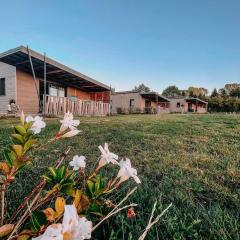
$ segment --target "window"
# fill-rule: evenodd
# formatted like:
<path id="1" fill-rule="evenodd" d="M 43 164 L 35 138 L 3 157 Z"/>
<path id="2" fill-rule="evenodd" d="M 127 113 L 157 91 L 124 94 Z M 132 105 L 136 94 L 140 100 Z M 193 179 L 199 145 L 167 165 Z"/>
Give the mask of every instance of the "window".
<path id="1" fill-rule="evenodd" d="M 64 88 L 52 85 L 49 87 L 49 95 L 51 96 L 55 96 L 64 97 L 65 95 L 65 90 Z"/>
<path id="2" fill-rule="evenodd" d="M 134 107 L 134 99 L 130 99 L 130 107 Z"/>
<path id="3" fill-rule="evenodd" d="M 180 102 L 177 102 L 177 108 L 180 108 L 181 105 Z"/>
<path id="4" fill-rule="evenodd" d="M 0 96 L 5 96 L 6 95 L 5 82 L 5 78 L 0 78 Z"/>

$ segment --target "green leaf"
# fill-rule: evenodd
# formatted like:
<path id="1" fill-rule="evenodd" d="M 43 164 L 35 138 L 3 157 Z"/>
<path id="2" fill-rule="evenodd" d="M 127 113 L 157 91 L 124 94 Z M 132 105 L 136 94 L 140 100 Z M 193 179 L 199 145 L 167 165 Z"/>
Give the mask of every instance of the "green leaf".
<path id="1" fill-rule="evenodd" d="M 63 180 L 66 175 L 66 168 L 67 167 L 63 166 L 59 169 L 58 168 L 57 174 L 57 178 L 59 182 L 60 180 L 61 182 L 62 178 Z"/>
<path id="2" fill-rule="evenodd" d="M 13 166 L 13 160 L 10 153 L 11 153 L 11 151 L 7 149 L 4 149 L 3 151 L 3 155 L 8 165 L 11 167 Z"/>
<path id="3" fill-rule="evenodd" d="M 24 126 L 26 130 L 27 130 L 32 127 L 33 123 L 34 122 L 27 122 L 29 123 L 25 123 Z"/>
<path id="4" fill-rule="evenodd" d="M 87 188 L 89 192 L 91 195 L 92 197 L 94 194 L 95 186 L 94 182 L 93 182 L 90 180 L 88 180 L 87 183 Z"/>
<path id="5" fill-rule="evenodd" d="M 47 223 L 47 220 L 45 214 L 42 212 L 34 212 L 31 216 L 31 227 L 33 231 L 38 232 L 41 228 L 43 226 Z"/>
<path id="6" fill-rule="evenodd" d="M 23 153 L 23 149 L 22 145 L 12 145 L 11 147 L 14 152 L 16 153 L 17 157 L 21 157 Z"/>
<path id="7" fill-rule="evenodd" d="M 64 184 L 66 185 L 62 185 L 61 190 L 61 192 L 67 194 L 69 196 L 70 196 L 74 197 L 75 193 L 75 191 L 73 187 L 73 184 Z"/>
<path id="8" fill-rule="evenodd" d="M 24 153 L 25 153 L 32 148 L 32 147 L 36 142 L 36 140 L 35 139 L 31 139 L 27 141 L 24 145 Z"/>
<path id="9" fill-rule="evenodd" d="M 15 131 L 20 134 L 22 135 L 26 134 L 26 129 L 22 126 L 19 125 L 15 126 Z"/>
<path id="10" fill-rule="evenodd" d="M 12 134 L 12 136 L 11 134 L 12 138 L 20 143 L 24 143 L 24 139 L 22 135 L 18 134 Z"/>
<path id="11" fill-rule="evenodd" d="M 57 174 L 56 169 L 52 168 L 54 167 L 50 167 L 48 168 L 54 180 L 55 179 L 57 178 Z"/>
<path id="12" fill-rule="evenodd" d="M 44 175 L 43 176 L 43 177 L 47 182 L 52 183 L 52 178 L 48 176 Z"/>
<path id="13" fill-rule="evenodd" d="M 94 203 L 90 205 L 88 211 L 93 214 L 95 215 L 102 216 L 101 208 L 96 204 Z"/>

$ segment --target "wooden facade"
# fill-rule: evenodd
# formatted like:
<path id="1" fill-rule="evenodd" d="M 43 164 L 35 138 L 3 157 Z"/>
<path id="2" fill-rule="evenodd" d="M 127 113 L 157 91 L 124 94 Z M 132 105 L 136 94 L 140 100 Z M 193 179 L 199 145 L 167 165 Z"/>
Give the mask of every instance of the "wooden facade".
<path id="1" fill-rule="evenodd" d="M 207 102 L 197 98 L 185 97 L 187 98 L 172 98 L 170 102 L 170 112 L 173 113 L 206 113 L 207 111 Z"/>
<path id="2" fill-rule="evenodd" d="M 11 99 L 15 99 L 17 104 L 25 113 L 38 114 L 38 113 L 55 114 L 63 114 L 67 111 L 72 110 L 75 115 L 105 115 L 109 113 L 110 109 L 110 88 L 107 86 L 91 78 L 61 64 L 36 52 L 22 46 L 21 47 L 7 51 L 7 52 L 0 54 L 0 76 L 4 77 L 8 80 L 11 73 L 11 85 L 7 84 L 6 86 L 12 87 L 6 92 L 6 96 L 0 96 L 0 105 L 2 98 L 6 106 L 0 106 L 0 110 L 6 113 L 7 111 L 7 102 Z"/>
<path id="3" fill-rule="evenodd" d="M 120 113 L 158 113 L 156 114 L 165 113 L 169 113 L 169 100 L 155 92 L 144 93 L 131 91 L 127 91 L 125 92 L 120 92 L 112 93 L 111 96 L 111 111 L 113 114 Z"/>

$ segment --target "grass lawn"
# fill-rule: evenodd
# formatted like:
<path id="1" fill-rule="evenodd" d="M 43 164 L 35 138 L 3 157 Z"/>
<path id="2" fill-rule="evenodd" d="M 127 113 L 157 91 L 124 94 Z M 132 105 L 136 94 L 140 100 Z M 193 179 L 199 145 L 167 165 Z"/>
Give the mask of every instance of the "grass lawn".
<path id="1" fill-rule="evenodd" d="M 21 174 L 21 182 L 17 180 L 8 194 L 14 201 L 13 206 L 8 205 L 8 213 L 14 212 L 14 208 L 26 193 L 30 191 L 36 181 L 56 159 L 61 152 L 68 146 L 73 146 L 69 159 L 75 154 L 87 156 L 87 164 L 96 163 L 99 153 L 97 146 L 107 141 L 110 145 L 110 150 L 122 157 L 129 157 L 132 161 L 132 165 L 137 168 L 142 182 L 134 196 L 129 201 L 140 204 L 135 210 L 137 214 L 136 218 L 130 220 L 126 218 L 126 211 L 106 223 L 104 229 L 92 238 L 95 239 L 136 239 L 147 224 L 153 203 L 157 198 L 159 202 L 158 209 L 159 214 L 169 203 L 173 203 L 172 207 L 157 226 L 150 231 L 147 239 L 240 239 L 240 116 L 232 115 L 162 115 L 158 116 L 148 115 L 132 115 L 128 116 L 116 116 L 103 118 L 91 117 L 82 118 L 80 127 L 82 131 L 80 135 L 69 140 L 63 140 L 47 146 L 38 150 L 32 166 Z M 10 143 L 8 134 L 13 132 L 12 126 L 17 120 L 4 120 L 0 121 L 0 149 Z M 40 137 L 40 141 L 44 144 L 46 138 L 51 138 L 60 126 L 55 119 L 47 119 L 48 126 Z M 135 185 L 131 180 L 133 186 L 126 186 L 123 192 Z"/>

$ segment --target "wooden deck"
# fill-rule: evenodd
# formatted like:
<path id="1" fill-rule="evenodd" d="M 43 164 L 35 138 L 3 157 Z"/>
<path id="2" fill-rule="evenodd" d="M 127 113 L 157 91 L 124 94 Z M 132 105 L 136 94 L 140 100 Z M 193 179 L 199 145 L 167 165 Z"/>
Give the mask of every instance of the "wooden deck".
<path id="1" fill-rule="evenodd" d="M 104 103 L 100 101 L 82 100 L 77 99 L 75 100 L 70 99 L 72 98 L 64 97 L 58 97 L 46 95 L 46 105 L 45 109 L 44 114 L 49 115 L 64 115 L 67 111 L 71 112 L 75 116 L 105 116 L 110 113 L 110 104 L 108 103 Z"/>

